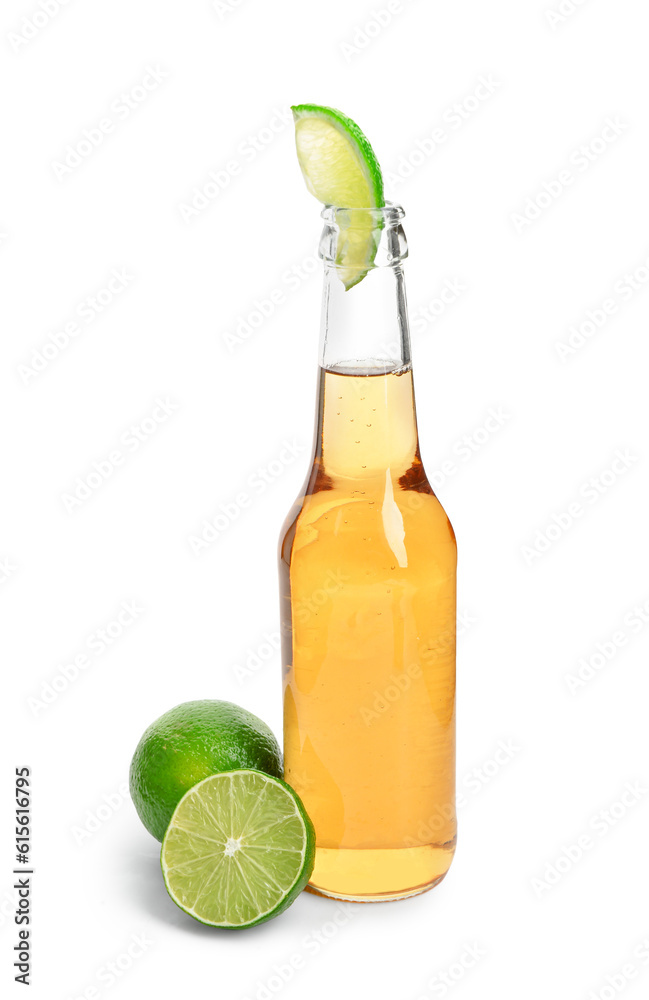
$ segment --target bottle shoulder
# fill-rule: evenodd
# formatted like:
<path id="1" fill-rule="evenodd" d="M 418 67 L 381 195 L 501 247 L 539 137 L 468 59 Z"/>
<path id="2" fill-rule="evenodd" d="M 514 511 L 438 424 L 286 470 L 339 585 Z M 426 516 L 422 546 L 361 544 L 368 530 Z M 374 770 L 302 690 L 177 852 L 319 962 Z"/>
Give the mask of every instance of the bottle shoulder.
<path id="1" fill-rule="evenodd" d="M 402 566 L 428 562 L 442 564 L 450 571 L 456 564 L 456 544 L 454 532 L 447 514 L 425 478 L 419 478 L 416 483 L 393 481 L 387 477 L 383 483 L 358 481 L 344 485 L 336 482 L 331 488 L 304 494 L 297 499 L 284 523 L 280 541 L 280 554 L 287 563 L 298 553 L 318 551 L 317 560 L 325 559 L 346 563 L 380 559 L 392 560 L 394 555 Z"/>

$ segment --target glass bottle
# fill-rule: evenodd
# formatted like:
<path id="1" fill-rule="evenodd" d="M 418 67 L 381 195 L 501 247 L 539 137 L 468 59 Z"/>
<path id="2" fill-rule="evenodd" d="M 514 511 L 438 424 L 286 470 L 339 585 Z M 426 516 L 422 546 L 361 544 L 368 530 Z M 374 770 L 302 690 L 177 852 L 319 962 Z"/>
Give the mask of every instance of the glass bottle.
<path id="1" fill-rule="evenodd" d="M 440 882 L 450 866 L 456 842 L 455 787 L 455 685 L 456 545 L 452 526 L 426 478 L 419 452 L 402 260 L 408 255 L 400 206 L 392 205 L 377 209 L 324 208 L 320 255 L 325 265 L 316 428 L 312 466 L 302 492 L 283 525 L 279 553 L 284 701 L 285 777 L 300 796 L 317 830 L 316 862 L 310 889 L 337 898 L 364 901 L 397 899 L 425 891 Z M 363 241 L 369 217 L 376 254 L 364 278 L 346 290 L 350 274 L 339 265 L 341 249 Z"/>

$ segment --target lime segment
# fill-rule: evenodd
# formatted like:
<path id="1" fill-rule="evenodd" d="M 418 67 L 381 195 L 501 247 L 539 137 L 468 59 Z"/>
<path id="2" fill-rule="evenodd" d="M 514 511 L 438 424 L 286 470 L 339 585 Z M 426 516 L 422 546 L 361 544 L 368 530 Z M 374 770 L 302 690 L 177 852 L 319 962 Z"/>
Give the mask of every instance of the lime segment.
<path id="1" fill-rule="evenodd" d="M 180 908 L 203 923 L 225 928 L 245 928 L 264 921 L 279 914 L 291 904 L 307 883 L 313 869 L 315 852 L 315 836 L 312 825 L 296 793 L 281 780 L 254 770 L 237 770 L 209 776 L 187 792 L 176 807 L 163 841 L 161 856 L 162 871 L 169 894 Z"/>
<path id="2" fill-rule="evenodd" d="M 374 218 L 371 213 L 361 211 L 384 206 L 383 182 L 380 167 L 371 145 L 356 123 L 335 109 L 312 104 L 293 106 L 298 160 L 309 191 L 323 204 L 356 210 L 348 213 L 349 231 L 340 235 L 337 262 L 345 287 L 349 289 L 363 278 L 372 264 L 377 246 Z"/>

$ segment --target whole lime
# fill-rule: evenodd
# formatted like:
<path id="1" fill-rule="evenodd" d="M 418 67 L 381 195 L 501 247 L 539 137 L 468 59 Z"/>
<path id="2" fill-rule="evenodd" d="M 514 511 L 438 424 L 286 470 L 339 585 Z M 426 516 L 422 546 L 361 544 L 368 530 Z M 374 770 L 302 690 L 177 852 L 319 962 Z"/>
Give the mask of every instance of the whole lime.
<path id="1" fill-rule="evenodd" d="M 282 756 L 277 740 L 269 727 L 254 714 L 230 702 L 215 700 L 197 700 L 183 703 L 166 712 L 148 727 L 139 742 L 132 759 L 129 778 L 131 797 L 142 823 L 152 835 L 162 841 L 176 806 L 187 791 L 208 776 L 237 769 L 252 769 L 264 772 L 278 778 L 282 777 Z"/>

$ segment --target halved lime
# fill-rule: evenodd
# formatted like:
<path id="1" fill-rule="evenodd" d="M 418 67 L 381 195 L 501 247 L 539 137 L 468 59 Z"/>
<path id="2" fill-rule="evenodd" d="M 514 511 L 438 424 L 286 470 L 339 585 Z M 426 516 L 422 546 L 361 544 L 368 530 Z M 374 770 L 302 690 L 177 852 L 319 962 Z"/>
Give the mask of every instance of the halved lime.
<path id="1" fill-rule="evenodd" d="M 347 289 L 358 283 L 366 274 L 374 259 L 377 247 L 375 216 L 364 210 L 384 206 L 383 182 L 380 167 L 370 143 L 356 123 L 336 109 L 310 104 L 293 106 L 298 160 L 309 191 L 323 204 L 355 210 L 345 214 L 346 231 L 340 235 L 338 242 L 337 266 L 341 268 L 340 275 Z"/>
<path id="2" fill-rule="evenodd" d="M 315 854 L 315 833 L 298 795 L 282 780 L 254 770 L 234 770 L 207 777 L 188 791 L 177 805 L 162 843 L 161 864 L 167 890 L 179 907 L 202 923 L 225 928 L 246 928 L 276 916 L 291 904 L 306 885 L 313 870 Z"/>

